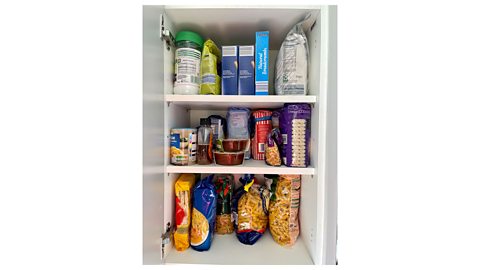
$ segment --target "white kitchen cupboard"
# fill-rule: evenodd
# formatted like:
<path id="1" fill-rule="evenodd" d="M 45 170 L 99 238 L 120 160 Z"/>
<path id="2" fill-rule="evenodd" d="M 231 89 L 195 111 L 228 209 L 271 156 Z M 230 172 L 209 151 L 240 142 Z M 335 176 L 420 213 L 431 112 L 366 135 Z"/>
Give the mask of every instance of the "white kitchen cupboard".
<path id="1" fill-rule="evenodd" d="M 336 263 L 337 218 L 336 135 L 336 34 L 336 6 L 278 7 L 257 6 L 249 7 L 227 7 L 143 6 L 143 179 L 143 264 L 332 264 Z M 180 174 L 185 172 L 206 173 L 263 174 L 269 173 L 302 175 L 300 218 L 300 236 L 293 248 L 285 248 L 276 244 L 268 232 L 253 246 L 247 246 L 240 243 L 234 235 L 215 235 L 211 249 L 206 252 L 199 252 L 189 249 L 184 252 L 177 252 L 168 237 L 173 228 L 174 220 L 174 182 Z M 198 32 L 205 38 L 211 37 L 218 46 L 237 44 L 243 45 L 254 44 L 256 31 L 270 30 L 270 73 L 273 74 L 276 55 L 286 34 L 293 25 L 305 17 L 308 12 L 312 14 L 306 33 L 309 41 L 309 92 L 307 96 L 187 96 L 173 95 L 173 69 L 174 47 L 171 39 L 177 31 L 185 29 Z M 199 123 L 199 118 L 213 114 L 224 114 L 229 106 L 246 106 L 252 108 L 278 108 L 287 102 L 303 102 L 312 104 L 311 149 L 311 165 L 307 168 L 269 167 L 261 161 L 249 160 L 242 166 L 173 166 L 169 164 L 169 130 L 173 127 L 196 127 Z"/>

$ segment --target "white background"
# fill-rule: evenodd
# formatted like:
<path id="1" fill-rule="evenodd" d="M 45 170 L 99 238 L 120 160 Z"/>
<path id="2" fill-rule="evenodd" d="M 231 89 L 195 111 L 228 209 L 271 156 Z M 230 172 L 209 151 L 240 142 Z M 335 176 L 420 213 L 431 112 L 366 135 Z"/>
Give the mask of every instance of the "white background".
<path id="1" fill-rule="evenodd" d="M 142 193 L 141 188 L 142 156 L 142 2 L 138 1 L 1 1 L 0 10 L 0 269 L 142 269 Z M 363 1 L 339 2 L 338 31 L 338 74 L 339 226 L 338 258 L 341 269 L 480 268 L 480 184 L 480 50 L 478 9 L 468 1 L 438 1 L 422 4 L 417 1 Z M 207 266 L 195 266 L 194 269 L 212 269 Z M 160 4 L 155 1 L 144 1 L 143 4 Z"/>

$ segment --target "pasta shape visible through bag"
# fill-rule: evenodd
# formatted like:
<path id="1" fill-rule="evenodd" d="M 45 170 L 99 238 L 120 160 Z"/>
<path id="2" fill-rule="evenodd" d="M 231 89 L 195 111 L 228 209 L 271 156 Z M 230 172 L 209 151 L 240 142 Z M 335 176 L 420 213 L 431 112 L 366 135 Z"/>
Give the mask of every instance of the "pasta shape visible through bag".
<path id="1" fill-rule="evenodd" d="M 295 242 L 299 234 L 298 214 L 300 202 L 300 187 L 301 177 L 298 175 L 280 175 L 277 182 L 272 198 L 269 209 L 269 228 L 274 241 L 283 246 L 292 246 Z"/>

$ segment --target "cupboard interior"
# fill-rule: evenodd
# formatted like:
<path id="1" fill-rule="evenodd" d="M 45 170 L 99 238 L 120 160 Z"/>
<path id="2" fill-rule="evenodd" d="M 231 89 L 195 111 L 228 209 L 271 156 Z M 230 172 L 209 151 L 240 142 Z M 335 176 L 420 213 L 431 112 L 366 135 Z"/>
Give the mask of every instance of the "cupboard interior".
<path id="1" fill-rule="evenodd" d="M 251 246 L 245 245 L 239 242 L 234 233 L 227 235 L 221 235 L 215 234 L 212 243 L 210 250 L 205 252 L 199 252 L 190 248 L 182 252 L 178 252 L 171 243 L 166 251 L 166 263 L 185 263 L 189 264 L 196 263 L 223 264 L 313 264 L 312 246 L 315 242 L 315 232 L 317 224 L 317 217 L 316 213 L 317 205 L 317 197 L 316 195 L 317 183 L 312 175 L 301 175 L 301 192 L 299 216 L 300 234 L 294 246 L 292 247 L 283 247 L 274 242 L 268 229 L 264 234 L 255 244 Z M 164 204 L 165 218 L 167 223 L 175 224 L 175 198 L 174 185 L 180 174 L 176 173 L 168 173 L 165 182 L 165 200 Z M 234 174 L 234 183 L 235 189 L 241 186 L 239 179 L 242 175 Z M 256 174 L 255 177 L 260 184 L 264 184 L 264 178 L 262 174 Z M 209 174 L 201 174 L 202 179 Z"/>
<path id="2" fill-rule="evenodd" d="M 284 38 L 293 26 L 310 14 L 309 18 L 304 25 L 304 30 L 308 40 L 309 50 L 308 85 L 308 95 L 318 95 L 319 89 L 320 49 L 320 9 L 278 9 L 256 8 L 251 9 L 237 8 L 165 8 L 165 27 L 174 34 L 178 31 L 189 30 L 199 33 L 205 40 L 211 38 L 219 48 L 224 45 L 255 45 L 255 31 L 269 31 L 269 94 L 274 94 L 274 77 L 273 77 L 276 58 Z M 165 94 L 173 94 L 174 54 L 174 48 L 167 47 L 165 54 L 165 72 L 171 80 L 165 79 Z"/>
<path id="3" fill-rule="evenodd" d="M 250 45 L 255 44 L 255 31 L 270 30 L 269 75 L 269 92 L 273 95 L 273 73 L 275 65 L 276 56 L 283 40 L 290 29 L 311 11 L 312 19 L 306 33 L 309 44 L 309 56 L 308 95 L 320 96 L 320 24 L 320 9 L 275 9 L 255 8 L 251 9 L 235 8 L 196 8 L 166 7 L 164 13 L 165 26 L 175 35 L 177 31 L 186 29 L 198 32 L 205 38 L 212 38 L 219 47 L 223 45 Z M 165 263 L 248 264 L 312 264 L 319 263 L 320 237 L 319 233 L 323 220 L 321 216 L 323 211 L 317 208 L 323 207 L 322 198 L 322 188 L 320 176 L 316 175 L 302 175 L 301 198 L 301 203 L 299 215 L 300 229 L 300 235 L 294 247 L 289 249 L 276 244 L 271 237 L 268 230 L 260 240 L 253 246 L 247 246 L 240 243 L 234 235 L 215 235 L 211 250 L 206 252 L 199 252 L 189 249 L 184 252 L 177 252 L 171 242 L 165 246 Z M 227 107 L 216 110 L 194 109 L 172 103 L 165 104 L 164 119 L 165 123 L 164 130 L 168 133 L 171 128 L 188 127 L 195 127 L 199 125 L 200 118 L 215 114 L 226 116 Z M 164 192 L 163 225 L 170 223 L 173 229 L 175 223 L 174 216 L 174 184 L 179 175 L 178 173 L 165 173 L 164 180 Z M 316 167 L 319 162 L 319 142 L 322 138 L 319 127 L 320 112 L 318 103 L 312 105 L 311 148 L 311 166 Z M 163 94 L 173 94 L 173 88 L 174 48 L 164 47 L 164 68 L 165 76 Z M 169 157 L 169 142 L 165 140 L 164 156 Z M 169 159 L 165 158 L 165 165 L 169 165 Z M 229 173 L 227 168 L 224 173 Z M 235 175 L 236 179 L 241 175 Z M 262 175 L 257 176 L 262 179 Z"/>

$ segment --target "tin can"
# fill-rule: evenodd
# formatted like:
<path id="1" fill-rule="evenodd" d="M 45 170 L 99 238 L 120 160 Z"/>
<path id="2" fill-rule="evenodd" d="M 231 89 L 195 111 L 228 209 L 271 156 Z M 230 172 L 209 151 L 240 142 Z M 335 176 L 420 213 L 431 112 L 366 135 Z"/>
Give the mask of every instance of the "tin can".
<path id="1" fill-rule="evenodd" d="M 170 136 L 170 158 L 171 164 L 176 165 L 192 165 L 196 163 L 197 141 L 197 130 L 193 128 L 177 128 L 175 129 L 171 129 Z"/>

